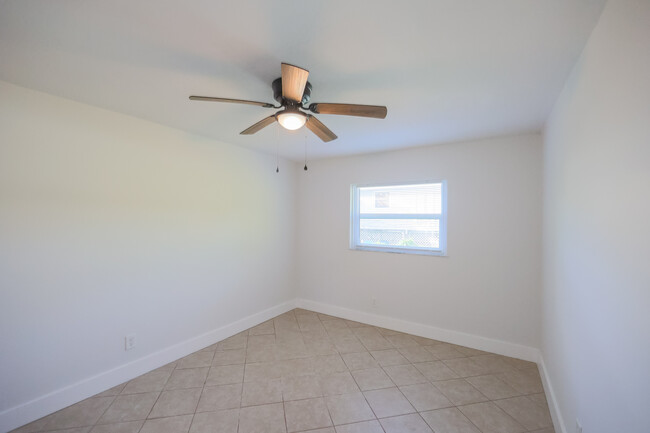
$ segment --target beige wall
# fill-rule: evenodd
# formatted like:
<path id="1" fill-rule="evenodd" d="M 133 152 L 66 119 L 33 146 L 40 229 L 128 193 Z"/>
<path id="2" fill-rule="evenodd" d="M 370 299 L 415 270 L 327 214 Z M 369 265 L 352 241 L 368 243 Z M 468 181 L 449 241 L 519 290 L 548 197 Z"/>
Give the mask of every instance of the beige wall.
<path id="1" fill-rule="evenodd" d="M 545 131 L 545 155 L 543 335 L 542 352 L 566 432 L 575 432 L 576 418 L 581 421 L 585 433 L 648 432 L 650 428 L 650 247 L 650 12 L 648 0 L 611 0 L 607 5 L 582 55 L 556 104 Z"/>
<path id="2" fill-rule="evenodd" d="M 304 299 L 431 326 L 536 348 L 539 343 L 539 311 L 541 259 L 541 229 L 542 141 L 540 135 L 534 134 L 435 146 L 392 152 L 315 161 L 305 175 L 299 176 L 299 254 L 298 290 Z M 397 254 L 349 250 L 350 207 L 350 184 L 399 183 L 447 179 L 448 197 L 448 257 Z M 377 307 L 370 305 L 373 297 L 377 298 Z"/>
<path id="3" fill-rule="evenodd" d="M 275 158 L 144 121 L 0 82 L 0 327 L 2 346 L 0 350 L 0 412 L 281 303 L 294 298 L 295 165 L 285 161 L 282 173 L 275 174 Z M 138 347 L 125 353 L 124 336 L 136 332 Z"/>

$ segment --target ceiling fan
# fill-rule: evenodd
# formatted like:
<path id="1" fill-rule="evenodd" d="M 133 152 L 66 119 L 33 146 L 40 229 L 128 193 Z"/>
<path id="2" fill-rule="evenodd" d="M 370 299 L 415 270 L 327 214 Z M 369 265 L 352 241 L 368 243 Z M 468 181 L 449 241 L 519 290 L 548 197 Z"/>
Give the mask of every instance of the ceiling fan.
<path id="1" fill-rule="evenodd" d="M 377 118 L 384 119 L 387 114 L 387 108 L 383 106 L 331 103 L 313 103 L 309 104 L 312 86 L 308 81 L 309 71 L 293 65 L 281 63 L 281 77 L 273 81 L 272 86 L 274 98 L 280 105 L 276 106 L 269 103 L 236 99 L 201 96 L 189 96 L 190 100 L 236 103 L 260 106 L 266 108 L 283 109 L 263 119 L 241 132 L 242 136 L 254 134 L 277 120 L 280 125 L 289 130 L 296 130 L 305 126 L 322 140 L 326 142 L 336 139 L 336 135 L 313 115 L 305 113 L 301 110 L 319 114 L 330 114 Z"/>

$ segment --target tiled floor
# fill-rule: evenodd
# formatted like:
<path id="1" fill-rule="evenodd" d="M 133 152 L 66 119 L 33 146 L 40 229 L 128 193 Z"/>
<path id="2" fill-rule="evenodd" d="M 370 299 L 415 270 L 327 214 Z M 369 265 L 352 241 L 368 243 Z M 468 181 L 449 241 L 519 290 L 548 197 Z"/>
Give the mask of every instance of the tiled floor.
<path id="1" fill-rule="evenodd" d="M 554 432 L 536 364 L 331 317 L 304 310 L 294 310 L 276 318 L 25 426 L 14 432 L 121 433 L 263 433 L 312 431 L 316 433 L 394 433 L 399 432 L 480 433 Z"/>

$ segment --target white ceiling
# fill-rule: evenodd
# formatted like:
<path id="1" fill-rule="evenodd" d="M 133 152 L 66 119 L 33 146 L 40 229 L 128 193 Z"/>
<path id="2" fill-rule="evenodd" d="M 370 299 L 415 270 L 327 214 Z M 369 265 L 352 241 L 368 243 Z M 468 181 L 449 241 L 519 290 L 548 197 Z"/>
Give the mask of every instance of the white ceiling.
<path id="1" fill-rule="evenodd" d="M 282 1 L 256 0 L 236 1 L 120 0 L 102 1 L 62 0 L 56 1 L 0 0 L 0 78 L 9 82 L 270 153 L 278 146 L 282 155 L 298 160 L 303 158 L 305 135 L 310 158 L 376 151 L 540 130 L 567 76 L 597 20 L 605 0 L 428 0 L 420 1 L 370 0 Z M 312 102 L 335 102 L 386 105 L 389 113 L 385 120 L 328 115 L 317 116 L 340 137 L 331 143 L 323 143 L 305 129 L 291 133 L 272 126 L 250 137 L 238 133 L 273 111 L 253 106 L 188 101 L 187 96 L 194 94 L 273 102 L 270 83 L 280 75 L 280 62 L 288 62 L 311 70 Z"/>

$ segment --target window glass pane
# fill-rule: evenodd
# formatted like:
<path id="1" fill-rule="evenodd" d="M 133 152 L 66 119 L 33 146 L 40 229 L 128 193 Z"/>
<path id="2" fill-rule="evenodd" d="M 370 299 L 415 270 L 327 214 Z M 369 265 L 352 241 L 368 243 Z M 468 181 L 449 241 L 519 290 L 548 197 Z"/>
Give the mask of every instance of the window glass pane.
<path id="1" fill-rule="evenodd" d="M 440 234 L 439 227 L 440 220 L 436 219 L 365 219 L 360 219 L 359 244 L 363 246 L 408 247 L 431 248 L 439 248 L 440 244 L 439 239 Z"/>
<path id="2" fill-rule="evenodd" d="M 440 214 L 442 209 L 441 192 L 441 183 L 433 184 L 407 185 L 380 187 L 359 187 L 360 213 L 379 213 L 383 214 L 390 213 L 413 214 Z"/>

